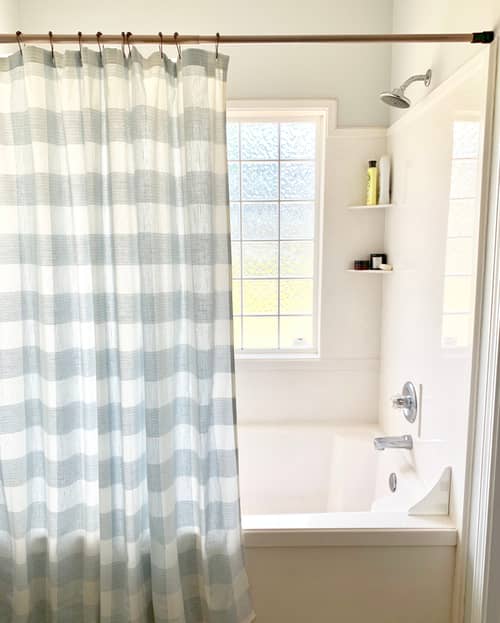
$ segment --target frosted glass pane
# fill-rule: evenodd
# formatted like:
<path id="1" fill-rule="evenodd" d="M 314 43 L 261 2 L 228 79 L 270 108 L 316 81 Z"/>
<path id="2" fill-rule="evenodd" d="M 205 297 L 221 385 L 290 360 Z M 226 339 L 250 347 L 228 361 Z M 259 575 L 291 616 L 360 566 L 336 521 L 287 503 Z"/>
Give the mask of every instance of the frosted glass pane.
<path id="1" fill-rule="evenodd" d="M 313 162 L 281 162 L 281 181 L 280 190 L 282 199 L 310 200 L 315 198 L 315 167 Z"/>
<path id="2" fill-rule="evenodd" d="M 448 236 L 471 236 L 474 234 L 474 230 L 476 210 L 475 211 L 476 203 L 473 199 L 466 199 L 458 200 L 459 199 L 450 201 L 448 221 Z"/>
<path id="3" fill-rule="evenodd" d="M 280 317 L 280 348 L 311 348 L 313 344 L 313 335 L 312 316 L 285 317 Z"/>
<path id="4" fill-rule="evenodd" d="M 248 163 L 242 163 L 242 198 L 245 200 L 253 200 L 257 201 L 264 200 L 274 200 L 278 199 L 278 163 Z"/>
<path id="5" fill-rule="evenodd" d="M 455 314 L 451 315 L 443 315 L 442 332 L 442 347 L 447 348 L 464 348 L 470 345 L 471 341 L 471 314 Z"/>
<path id="6" fill-rule="evenodd" d="M 273 277 L 278 275 L 278 242 L 243 242 L 243 276 L 248 277 Z"/>
<path id="7" fill-rule="evenodd" d="M 234 123 L 228 123 L 226 127 L 227 135 L 227 160 L 239 160 L 239 123 L 232 122 Z"/>
<path id="8" fill-rule="evenodd" d="M 229 197 L 231 201 L 238 201 L 240 198 L 240 167 L 239 163 L 235 162 L 229 162 L 228 165 L 229 191 Z"/>
<path id="9" fill-rule="evenodd" d="M 241 315 L 241 280 L 237 279 L 233 279 L 232 283 L 233 315 Z"/>
<path id="10" fill-rule="evenodd" d="M 445 313 L 466 312 L 470 312 L 472 308 L 472 277 L 445 276 L 443 311 Z"/>
<path id="11" fill-rule="evenodd" d="M 282 242 L 280 250 L 280 273 L 282 277 L 288 277 L 292 276 L 299 277 L 312 277 L 313 271 L 313 242 Z"/>
<path id="12" fill-rule="evenodd" d="M 240 242 L 231 245 L 232 273 L 234 278 L 241 278 L 241 251 Z"/>
<path id="13" fill-rule="evenodd" d="M 243 304 L 244 314 L 276 314 L 278 310 L 278 284 L 277 280 L 243 280 Z"/>
<path id="14" fill-rule="evenodd" d="M 230 203 L 230 216 L 231 232 L 231 236 L 232 240 L 240 240 L 240 203 Z"/>
<path id="15" fill-rule="evenodd" d="M 285 160 L 292 159 L 315 159 L 316 151 L 316 124 L 309 122 L 292 122 L 288 123 L 281 123 L 280 130 L 280 158 Z"/>
<path id="16" fill-rule="evenodd" d="M 278 203 L 244 203 L 242 206 L 243 230 L 243 239 L 250 240 L 256 240 L 263 239 L 270 240 L 278 238 Z"/>
<path id="17" fill-rule="evenodd" d="M 261 160 L 278 159 L 278 123 L 262 122 L 260 123 L 241 123 L 241 160 Z"/>
<path id="18" fill-rule="evenodd" d="M 282 314 L 311 314 L 313 305 L 313 281 L 308 279 L 290 280 L 284 279 L 280 281 L 280 309 Z"/>
<path id="19" fill-rule="evenodd" d="M 243 317 L 243 349 L 276 349 L 278 346 L 278 321 L 276 317 L 261 318 Z"/>
<path id="20" fill-rule="evenodd" d="M 456 121 L 453 125 L 453 158 L 477 158 L 479 154 L 480 134 L 480 124 L 476 121 Z"/>
<path id="21" fill-rule="evenodd" d="M 455 239 L 448 239 L 446 250 L 446 260 L 445 275 L 460 274 L 471 274 L 473 269 L 474 260 L 473 259 L 473 243 L 472 238 L 459 238 Z"/>
<path id="22" fill-rule="evenodd" d="M 476 159 L 469 160 L 453 160 L 452 163 L 451 176 L 450 195 L 450 199 L 472 198 L 476 195 L 478 160 Z"/>
<path id="23" fill-rule="evenodd" d="M 233 318 L 233 331 L 234 349 L 236 350 L 240 350 L 241 348 L 241 317 L 238 316 Z"/>
<path id="24" fill-rule="evenodd" d="M 282 239 L 304 239 L 313 238 L 314 234 L 314 203 L 290 203 L 282 202 L 280 208 L 281 208 L 280 217 L 280 234 Z"/>

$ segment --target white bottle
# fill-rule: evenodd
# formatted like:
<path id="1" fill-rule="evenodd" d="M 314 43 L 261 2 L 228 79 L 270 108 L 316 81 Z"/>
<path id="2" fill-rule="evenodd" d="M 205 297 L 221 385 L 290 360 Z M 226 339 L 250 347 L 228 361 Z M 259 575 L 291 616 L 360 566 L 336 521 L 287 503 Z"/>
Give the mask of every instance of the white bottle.
<path id="1" fill-rule="evenodd" d="M 379 161 L 379 193 L 378 204 L 390 204 L 390 157 L 387 155 L 383 155 Z"/>

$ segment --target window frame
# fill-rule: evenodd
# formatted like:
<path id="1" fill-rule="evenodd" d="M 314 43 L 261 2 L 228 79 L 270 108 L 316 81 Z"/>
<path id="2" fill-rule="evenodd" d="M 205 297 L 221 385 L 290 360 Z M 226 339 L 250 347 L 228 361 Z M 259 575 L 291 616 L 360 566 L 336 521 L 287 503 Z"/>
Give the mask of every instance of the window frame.
<path id="1" fill-rule="evenodd" d="M 311 358 L 316 359 L 320 357 L 321 299 L 323 222 L 326 158 L 326 141 L 329 121 L 336 119 L 336 104 L 335 100 L 319 101 L 302 101 L 239 100 L 227 102 L 227 122 L 271 122 L 282 123 L 306 120 L 316 124 L 315 183 L 313 248 L 313 268 L 312 281 L 313 285 L 312 328 L 312 346 L 308 348 L 285 348 L 235 349 L 236 359 L 298 359 Z M 245 317 L 242 307 L 240 316 L 233 316 L 233 320 Z M 278 275 L 278 297 L 280 296 L 279 285 L 280 278 Z M 278 312 L 278 332 L 280 319 L 282 315 Z M 277 242 L 282 243 L 280 237 Z"/>

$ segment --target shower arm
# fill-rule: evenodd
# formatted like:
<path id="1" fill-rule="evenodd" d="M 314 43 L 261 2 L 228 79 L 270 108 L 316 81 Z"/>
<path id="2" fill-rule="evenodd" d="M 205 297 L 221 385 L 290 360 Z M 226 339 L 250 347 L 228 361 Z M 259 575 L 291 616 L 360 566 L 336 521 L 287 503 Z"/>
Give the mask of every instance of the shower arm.
<path id="1" fill-rule="evenodd" d="M 411 84 L 415 82 L 420 81 L 424 82 L 427 87 L 430 82 L 431 76 L 430 70 L 424 74 L 420 74 L 414 75 L 410 77 L 404 82 L 401 85 L 398 89 L 400 92 L 404 92 L 408 87 Z"/>

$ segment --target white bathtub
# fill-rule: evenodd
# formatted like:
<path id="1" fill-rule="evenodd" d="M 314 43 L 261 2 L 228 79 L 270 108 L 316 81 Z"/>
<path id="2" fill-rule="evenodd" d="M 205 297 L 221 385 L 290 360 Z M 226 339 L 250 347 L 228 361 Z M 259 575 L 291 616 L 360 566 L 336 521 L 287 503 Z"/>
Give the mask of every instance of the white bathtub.
<path id="1" fill-rule="evenodd" d="M 411 453 L 399 450 L 376 452 L 373 447 L 373 437 L 381 434 L 376 428 L 316 426 L 241 425 L 238 432 L 240 451 L 240 478 L 244 539 L 250 582 L 259 623 L 333 623 L 360 623 L 364 621 L 375 623 L 449 623 L 455 561 L 456 530 L 448 517 L 409 516 L 408 501 L 423 492 L 426 486 L 412 470 Z M 400 477 L 400 490 L 393 495 L 388 488 L 388 476 L 395 469 Z"/>
<path id="2" fill-rule="evenodd" d="M 321 425 L 244 425 L 239 427 L 241 504 L 243 516 L 315 514 L 343 512 L 368 512 L 372 511 L 406 513 L 427 494 L 440 474 L 439 472 L 426 479 L 419 477 L 414 467 L 412 453 L 404 450 L 375 451 L 372 440 L 383 433 L 375 428 L 365 427 L 344 427 Z M 391 491 L 389 484 L 390 473 L 396 474 L 397 484 L 396 491 Z M 435 514 L 447 514 L 447 509 L 443 508 Z"/>

